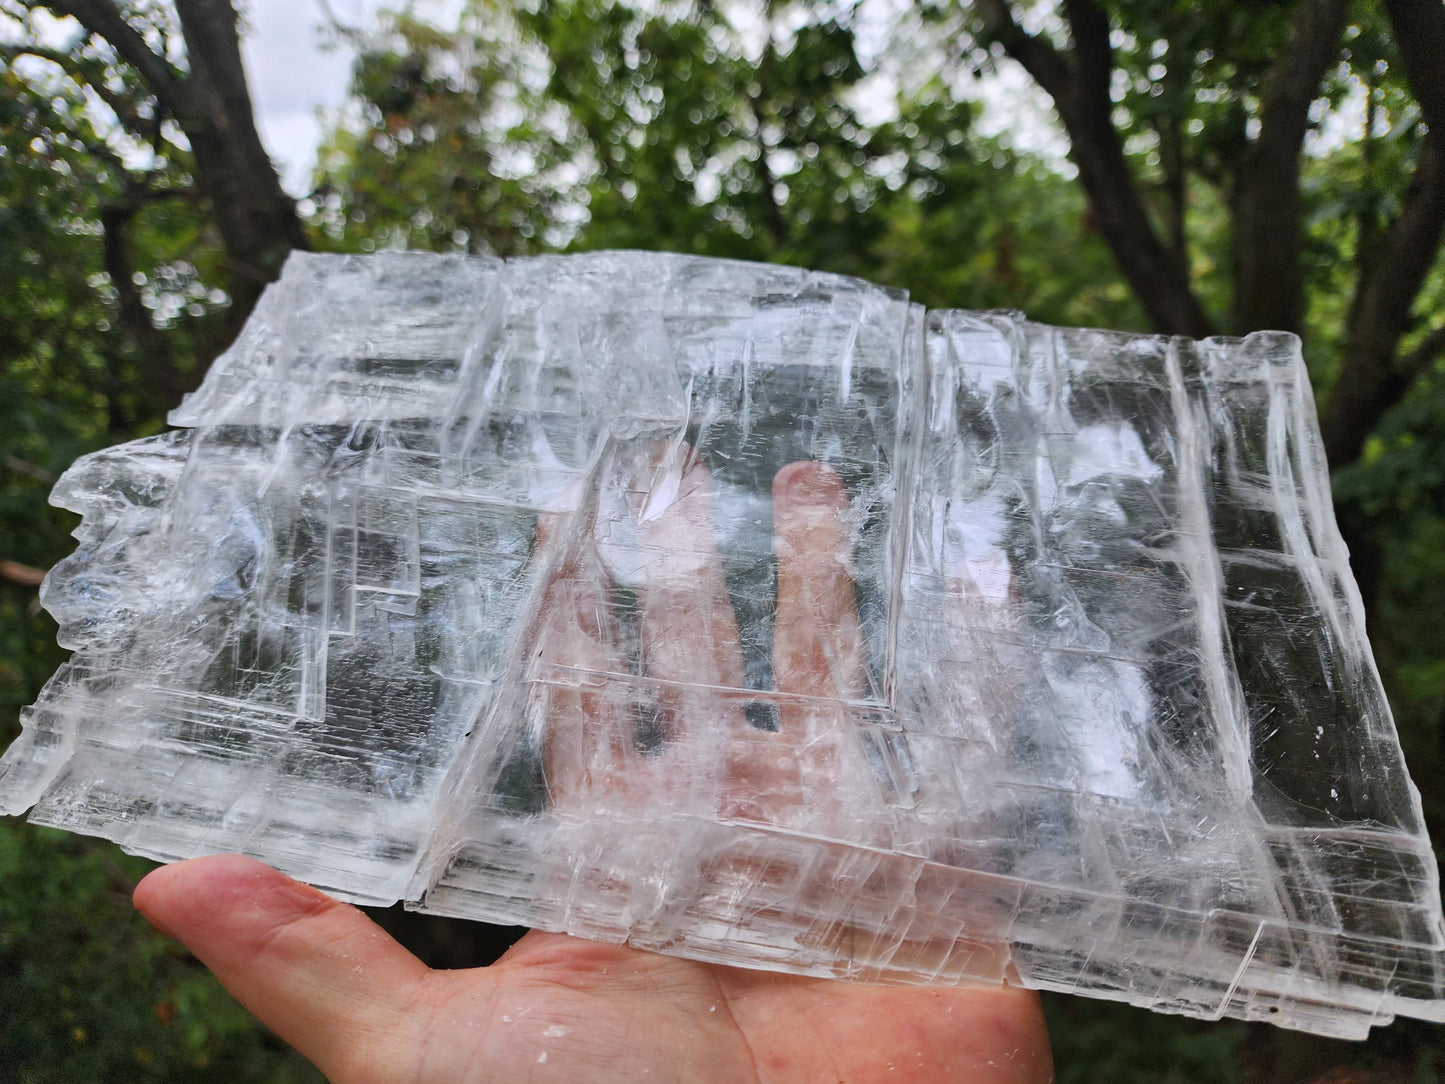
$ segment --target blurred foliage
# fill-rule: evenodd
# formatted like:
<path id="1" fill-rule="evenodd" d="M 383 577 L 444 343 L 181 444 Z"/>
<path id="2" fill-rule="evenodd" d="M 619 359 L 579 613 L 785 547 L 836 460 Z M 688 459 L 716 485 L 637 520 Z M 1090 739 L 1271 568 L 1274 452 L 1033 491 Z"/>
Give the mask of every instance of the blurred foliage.
<path id="1" fill-rule="evenodd" d="M 849 3 L 606 3 L 601 0 L 472 1 L 453 30 L 394 13 L 358 40 L 351 104 L 326 141 L 315 189 L 300 205 L 316 246 L 359 252 L 387 246 L 504 254 L 630 246 L 793 263 L 903 287 L 930 307 L 1021 308 L 1036 320 L 1141 329 L 1144 315 L 1116 268 L 1066 160 L 1022 152 L 1008 132 L 988 136 L 973 96 L 1001 59 L 970 36 L 967 8 L 943 2 L 912 6 L 880 38 Z M 205 204 L 189 195 L 186 147 L 169 137 L 141 147 L 122 133 L 114 111 L 148 109 L 136 75 L 99 49 L 77 46 L 55 59 L 7 53 L 0 67 L 0 559 L 44 569 L 66 555 L 75 518 L 46 505 L 50 483 L 79 453 L 161 428 L 174 394 L 142 340 L 161 344 L 180 372 L 193 374 L 214 354 L 227 313 L 222 252 Z M 0 1081 L 313 1080 L 314 1073 L 258 1029 L 198 966 L 133 916 L 127 891 L 148 866 L 104 844 L 3 820 L 0 832 Z M 1176 0 L 1114 5 L 1117 124 L 1161 234 L 1179 239 L 1203 306 L 1222 323 L 1231 301 L 1231 170 L 1248 143 L 1263 73 L 1284 34 L 1289 3 L 1199 6 Z M 1379 566 L 1372 636 L 1437 841 L 1445 829 L 1445 694 L 1445 376 L 1438 361 L 1375 431 L 1359 461 L 1336 474 L 1337 498 L 1365 515 Z M 1303 172 L 1307 356 L 1322 391 L 1341 366 L 1358 275 L 1397 204 L 1423 130 L 1375 5 L 1360 3 L 1319 98 Z M 1060 1082 L 1306 1081 L 1348 1069 L 1350 1081 L 1438 1081 L 1443 1073 L 1438 1039 L 1423 1025 L 1399 1023 L 1354 1046 L 1237 1024 L 1185 1021 L 1106 1003 L 1048 998 Z M 34 588 L 0 577 L 0 745 L 18 733 L 18 716 L 63 656 Z M 12 0 L 0 0 L 0 42 L 49 41 Z M 129 284 L 111 279 L 102 222 L 125 244 Z M 1445 272 L 1437 259 L 1418 311 L 1445 309 Z M 167 32 L 164 4 L 128 8 L 153 39 Z M 121 318 L 128 286 L 155 338 Z M 1033 5 L 1042 31 L 1063 37 L 1048 5 Z M 1424 341 L 1423 321 L 1405 347 Z"/>
<path id="2" fill-rule="evenodd" d="M 1214 1024 L 1147 1013 L 1129 1006 L 1052 995 L 1045 997 L 1045 1013 L 1054 1049 L 1056 1084 L 1242 1084 L 1242 1061 L 1249 1028 L 1236 1022 Z"/>
<path id="3" fill-rule="evenodd" d="M 736 20 L 737 9 L 707 3 L 633 6 L 589 0 L 560 0 L 516 9 L 493 3 L 470 4 L 457 31 L 446 35 L 406 14 L 392 17 L 358 59 L 352 87 L 358 106 L 352 121 L 335 129 L 322 155 L 323 177 L 308 206 L 329 244 L 353 250 L 387 245 L 508 254 L 555 249 L 642 248 L 785 263 L 850 274 L 905 288 L 926 305 L 987 308 L 1028 305 L 1031 317 L 1062 323 L 1140 327 L 1141 315 L 1094 232 L 1077 188 L 1055 170 L 974 132 L 974 107 L 950 91 L 953 66 L 941 41 L 932 41 L 931 76 L 914 87 L 890 87 L 867 68 L 843 8 L 803 3 L 770 5 L 761 25 Z"/>
<path id="4" fill-rule="evenodd" d="M 0 952 L 0 1079 L 36 1084 L 73 1084 L 80 1081 L 272 1081 L 278 1084 L 321 1080 L 312 1068 L 254 1025 L 252 1018 L 179 946 L 149 929 L 129 905 L 130 892 L 151 863 L 119 854 L 114 847 L 63 832 L 7 823 L 0 826 Z"/>
<path id="5" fill-rule="evenodd" d="M 117 440 L 161 430 L 169 403 L 160 398 L 152 359 L 120 325 L 117 290 L 105 270 L 103 219 L 121 214 L 134 277 L 128 284 L 181 367 L 208 353 L 226 298 L 216 287 L 220 254 L 202 208 L 184 196 L 185 164 L 126 145 L 81 81 L 47 58 L 11 56 L 0 69 L 0 559 L 43 570 L 67 554 L 78 517 L 48 506 L 50 486 L 76 456 Z M 0 1081 L 69 1084 L 82 1081 L 316 1081 L 316 1071 L 269 1036 L 180 947 L 148 929 L 129 905 L 130 890 L 151 864 L 119 853 L 113 845 L 0 818 Z M 34 588 L 0 576 L 0 746 L 18 734 L 18 715 L 64 657 Z M 78 49 L 63 54 L 69 67 L 105 84 L 118 109 L 133 102 L 124 73 L 106 59 Z"/>

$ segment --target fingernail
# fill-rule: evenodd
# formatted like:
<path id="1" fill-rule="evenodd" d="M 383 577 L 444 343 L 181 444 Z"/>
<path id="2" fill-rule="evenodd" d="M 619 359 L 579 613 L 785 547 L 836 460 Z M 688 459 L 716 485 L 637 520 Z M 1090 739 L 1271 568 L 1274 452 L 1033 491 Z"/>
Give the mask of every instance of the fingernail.
<path id="1" fill-rule="evenodd" d="M 811 463 L 797 463 L 785 468 L 782 491 L 790 497 L 796 500 L 810 498 L 813 486 L 812 475 L 813 471 Z"/>

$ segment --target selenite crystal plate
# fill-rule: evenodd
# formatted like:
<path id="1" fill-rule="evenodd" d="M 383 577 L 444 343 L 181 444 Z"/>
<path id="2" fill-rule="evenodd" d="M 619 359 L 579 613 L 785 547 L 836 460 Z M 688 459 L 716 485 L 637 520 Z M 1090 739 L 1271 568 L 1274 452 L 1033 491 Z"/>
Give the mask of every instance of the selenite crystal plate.
<path id="1" fill-rule="evenodd" d="M 1445 1019 L 1444 941 L 1436 867 L 1366 640 L 1358 596 L 1337 529 L 1298 340 L 1284 333 L 1201 341 L 1039 326 L 1010 313 L 926 312 L 898 292 L 803 270 L 657 254 L 603 253 L 509 261 L 412 254 L 293 257 L 236 342 L 170 420 L 181 429 L 83 457 L 58 483 L 52 500 L 83 515 L 77 552 L 51 570 L 41 594 L 73 656 L 46 687 L 0 766 L 0 808 L 166 860 L 232 850 L 256 856 L 348 900 L 555 929 L 709 961 L 870 981 L 1022 983 L 1206 1017 L 1238 1016 L 1336 1036 L 1360 1036 L 1397 1013 Z"/>

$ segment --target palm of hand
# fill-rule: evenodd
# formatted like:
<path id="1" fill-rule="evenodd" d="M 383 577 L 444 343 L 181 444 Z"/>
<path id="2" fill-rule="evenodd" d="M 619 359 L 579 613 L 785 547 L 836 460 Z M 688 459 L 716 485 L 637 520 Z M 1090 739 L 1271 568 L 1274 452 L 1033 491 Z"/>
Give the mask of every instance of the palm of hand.
<path id="1" fill-rule="evenodd" d="M 356 910 L 250 859 L 219 855 L 161 868 L 138 886 L 135 903 L 152 923 L 185 943 L 251 1011 L 338 1082 L 585 1081 L 925 1081 L 1032 1082 L 1052 1079 L 1047 1037 L 1036 995 L 1014 988 L 900 988 L 746 971 L 533 931 L 492 967 L 466 971 L 431 971 Z M 794 464 L 775 483 L 779 589 L 774 668 L 779 691 L 838 698 L 861 678 L 861 656 L 844 540 L 832 514 L 846 498 L 827 469 Z M 711 537 L 711 487 L 703 467 L 685 465 L 678 497 L 651 521 L 667 543 L 713 556 L 681 576 L 665 568 L 642 607 L 653 643 L 702 646 L 650 655 L 650 669 L 717 685 L 738 666 L 735 625 L 721 618 L 706 637 L 678 633 L 678 621 L 695 622 L 700 604 L 727 613 Z M 743 744 L 764 754 L 731 763 L 718 799 L 734 816 L 760 812 L 787 817 L 811 774 L 837 772 L 837 749 L 817 716 L 782 720 L 778 735 L 760 743 L 755 732 Z M 606 735 L 618 732 L 580 692 L 572 704 L 554 705 L 559 739 L 543 752 L 554 805 L 616 789 L 626 801 L 656 786 L 597 771 L 611 762 Z M 554 586 L 544 632 L 554 661 L 607 669 L 605 634 L 592 620 L 594 601 Z"/>

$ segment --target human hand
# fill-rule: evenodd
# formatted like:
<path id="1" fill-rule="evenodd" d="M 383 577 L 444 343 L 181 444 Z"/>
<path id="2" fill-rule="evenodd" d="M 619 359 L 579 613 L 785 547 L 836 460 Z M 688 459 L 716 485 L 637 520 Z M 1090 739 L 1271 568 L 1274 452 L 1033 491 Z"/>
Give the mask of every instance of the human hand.
<path id="1" fill-rule="evenodd" d="M 968 1081 L 1015 1084 L 1052 1079 L 1048 1042 L 1036 994 L 1011 987 L 890 987 L 775 974 L 689 961 L 534 930 L 491 967 L 465 971 L 431 971 L 358 911 L 249 858 L 218 855 L 162 867 L 136 888 L 135 904 L 155 926 L 186 944 L 251 1011 L 337 1082 L 582 1081 Z M 725 756 L 715 803 L 727 816 L 825 824 L 842 813 L 820 796 L 835 788 L 847 754 L 838 713 L 796 707 L 783 712 L 776 734 L 752 730 L 743 718 L 723 723 L 736 734 L 688 734 L 689 704 L 668 705 L 664 755 L 638 759 L 616 744 L 619 730 L 596 695 L 581 687 L 553 702 L 543 765 L 551 803 L 564 810 L 584 799 L 667 804 L 670 757 Z M 779 692 L 799 695 L 798 705 L 857 695 L 863 679 L 861 639 L 852 591 L 847 537 L 838 520 L 847 498 L 835 474 L 817 464 L 791 464 L 774 481 L 778 595 L 773 675 Z M 651 675 L 709 687 L 740 685 L 739 643 L 712 537 L 711 482 L 700 462 L 684 459 L 675 496 L 646 521 L 656 552 L 692 555 L 648 572 L 640 592 L 645 662 Z M 550 587 L 542 632 L 551 665 L 606 672 L 617 662 L 584 581 L 562 576 Z"/>

